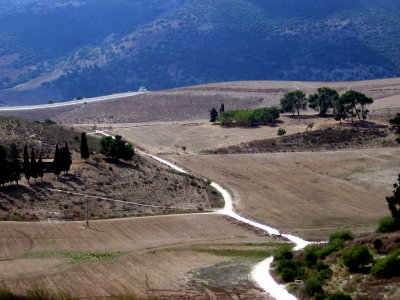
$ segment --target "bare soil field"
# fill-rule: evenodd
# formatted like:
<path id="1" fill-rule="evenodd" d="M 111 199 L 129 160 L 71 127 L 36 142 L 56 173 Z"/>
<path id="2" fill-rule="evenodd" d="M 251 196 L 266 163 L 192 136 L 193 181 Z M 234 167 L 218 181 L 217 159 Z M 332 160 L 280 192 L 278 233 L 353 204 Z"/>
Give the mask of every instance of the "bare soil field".
<path id="1" fill-rule="evenodd" d="M 253 231 L 231 219 L 217 214 L 203 214 L 199 215 L 176 215 L 96 221 L 91 222 L 90 229 L 84 228 L 80 222 L 29 223 L 0 222 L 0 287 L 9 289 L 15 293 L 23 293 L 31 287 L 44 287 L 50 292 L 67 292 L 73 296 L 95 298 L 122 295 L 133 295 L 144 299 L 150 295 L 171 297 L 178 299 L 208 299 L 217 295 L 219 299 L 268 299 L 267 295 L 259 291 L 247 278 L 250 267 L 260 259 L 240 254 L 231 256 L 225 251 L 242 251 L 251 250 L 265 255 L 279 245 L 280 241 L 269 237 L 262 233 Z M 229 278 L 228 269 L 236 271 L 234 278 Z"/>
<path id="2" fill-rule="evenodd" d="M 371 108 L 373 112 L 387 115 L 391 112 L 381 106 L 387 107 L 386 103 L 394 104 L 391 111 L 400 111 L 399 97 L 400 93 L 400 78 L 378 80 L 347 82 L 309 82 L 273 81 L 226 82 L 180 88 L 170 90 L 151 92 L 146 94 L 98 103 L 91 103 L 75 106 L 27 111 L 15 111 L 1 112 L 1 115 L 10 115 L 33 120 L 43 120 L 50 117 L 61 123 L 76 124 L 129 123 L 163 121 L 205 120 L 209 118 L 209 112 L 213 106 L 218 109 L 223 102 L 226 110 L 237 109 L 250 109 L 278 105 L 284 93 L 293 90 L 300 89 L 308 94 L 313 93 L 321 86 L 327 86 L 335 88 L 341 93 L 349 89 L 354 89 L 365 93 L 377 100 Z"/>
<path id="3" fill-rule="evenodd" d="M 379 148 L 375 149 L 345 150 L 332 152 L 309 152 L 219 155 L 169 155 L 164 158 L 177 162 L 193 172 L 217 181 L 230 190 L 234 196 L 237 210 L 240 214 L 277 228 L 283 231 L 314 239 L 326 238 L 329 232 L 345 228 L 358 232 L 373 230 L 378 219 L 389 214 L 385 197 L 390 194 L 400 166 L 400 148 Z"/>

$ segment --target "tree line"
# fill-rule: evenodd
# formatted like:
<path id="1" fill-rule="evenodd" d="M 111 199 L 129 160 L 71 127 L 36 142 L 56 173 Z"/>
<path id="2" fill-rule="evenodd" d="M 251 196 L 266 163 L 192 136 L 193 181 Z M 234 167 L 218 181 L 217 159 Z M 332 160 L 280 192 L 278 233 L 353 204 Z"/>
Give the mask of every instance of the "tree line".
<path id="1" fill-rule="evenodd" d="M 366 120 L 369 112 L 366 106 L 373 103 L 373 99 L 358 91 L 350 90 L 340 95 L 337 90 L 327 87 L 322 87 L 317 90 L 318 93 L 312 94 L 307 97 L 303 91 L 299 90 L 287 92 L 280 101 L 282 112 L 291 112 L 294 116 L 296 112 L 299 117 L 300 115 L 300 110 L 304 110 L 308 106 L 318 112 L 320 116 L 325 116 L 331 112 L 336 121 L 350 120 L 352 124 L 356 117 L 361 121 Z"/>

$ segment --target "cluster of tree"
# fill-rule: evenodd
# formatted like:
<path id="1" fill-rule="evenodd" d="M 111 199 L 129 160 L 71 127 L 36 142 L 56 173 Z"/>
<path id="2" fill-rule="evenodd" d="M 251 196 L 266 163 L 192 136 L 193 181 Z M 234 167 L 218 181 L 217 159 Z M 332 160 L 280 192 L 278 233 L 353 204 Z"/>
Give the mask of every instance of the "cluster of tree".
<path id="1" fill-rule="evenodd" d="M 21 179 L 21 175 L 22 171 L 19 150 L 15 144 L 11 144 L 8 148 L 0 144 L 0 184 L 4 186 L 6 183 L 10 183 L 14 182 L 18 183 Z"/>
<path id="2" fill-rule="evenodd" d="M 66 145 L 59 148 L 57 144 L 56 147 L 53 162 L 53 171 L 55 175 L 59 176 L 62 171 L 64 171 L 67 175 L 70 168 L 70 167 L 72 163 L 72 158 L 67 141 L 65 144 Z"/>
<path id="3" fill-rule="evenodd" d="M 30 178 L 34 178 L 35 182 L 38 177 L 43 178 L 43 177 L 44 170 L 41 153 L 37 162 L 35 152 L 33 148 L 31 150 L 31 157 L 29 157 L 27 145 L 24 146 L 23 160 L 23 164 L 22 171 L 25 177 L 28 181 L 28 184 L 30 179 Z"/>
<path id="4" fill-rule="evenodd" d="M 227 111 L 221 112 L 219 118 L 218 116 L 218 121 L 221 125 L 226 126 L 256 126 L 261 125 L 274 124 L 276 120 L 280 117 L 279 110 L 280 109 L 273 107 L 269 108 L 263 108 L 252 110 L 237 110 Z"/>
<path id="5" fill-rule="evenodd" d="M 214 106 L 210 112 L 210 122 L 216 122 L 218 118 L 218 113 Z M 219 113 L 221 114 L 221 112 L 222 114 L 225 110 L 223 102 L 220 107 Z"/>
<path id="6" fill-rule="evenodd" d="M 373 99 L 358 91 L 350 90 L 341 95 L 334 89 L 327 87 L 320 87 L 316 93 L 306 97 L 305 93 L 299 90 L 286 93 L 281 100 L 281 111 L 286 112 L 290 112 L 294 115 L 297 111 L 297 115 L 300 116 L 300 110 L 304 110 L 309 104 L 309 107 L 319 112 L 319 116 L 324 116 L 331 111 L 335 119 L 338 121 L 350 119 L 352 123 L 356 116 L 360 121 L 364 121 L 367 117 L 369 111 L 366 106 L 373 103 Z"/>
<path id="7" fill-rule="evenodd" d="M 116 137 L 106 136 L 108 137 L 103 137 L 100 142 L 101 146 L 100 147 L 100 153 L 105 155 L 106 157 L 111 158 L 129 160 L 135 155 L 134 150 L 132 144 L 129 143 L 125 140 L 119 135 L 114 136 Z"/>

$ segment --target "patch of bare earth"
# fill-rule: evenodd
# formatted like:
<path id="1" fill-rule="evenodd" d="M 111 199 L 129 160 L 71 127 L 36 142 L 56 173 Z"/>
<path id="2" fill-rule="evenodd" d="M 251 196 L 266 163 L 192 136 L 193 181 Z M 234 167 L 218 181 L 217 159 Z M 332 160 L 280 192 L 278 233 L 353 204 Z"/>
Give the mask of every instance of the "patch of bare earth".
<path id="1" fill-rule="evenodd" d="M 165 156 L 166 159 L 178 162 L 190 170 L 220 183 L 234 195 L 237 210 L 240 214 L 288 232 L 312 239 L 326 238 L 329 232 L 344 228 L 359 232 L 373 230 L 378 219 L 388 214 L 385 196 L 390 193 L 400 165 L 400 148 L 379 148 L 375 149 L 346 150 L 333 152 L 268 153 L 260 154 Z"/>
<path id="2" fill-rule="evenodd" d="M 132 295 L 145 298 L 149 293 L 159 296 L 166 296 L 181 299 L 203 299 L 212 294 L 224 299 L 268 299 L 267 295 L 263 293 L 249 281 L 222 286 L 214 285 L 207 289 L 207 282 L 196 279 L 194 270 L 205 268 L 212 270 L 214 265 L 228 263 L 235 267 L 236 257 L 219 256 L 190 250 L 173 250 L 177 248 L 188 248 L 205 245 L 209 246 L 234 248 L 250 243 L 260 244 L 278 241 L 265 235 L 250 230 L 230 218 L 214 214 L 201 215 L 182 215 L 149 217 L 96 221 L 90 222 L 90 229 L 85 229 L 80 222 L 39 223 L 27 223 L 5 222 L 0 224 L 0 287 L 5 287 L 16 293 L 23 293 L 33 286 L 45 287 L 51 292 L 65 291 L 74 296 L 85 298 L 95 298 L 113 295 Z M 88 259 L 81 255 L 75 258 L 67 253 L 102 253 L 98 257 L 93 255 Z M 26 272 L 21 272 L 21 268 L 26 268 Z M 106 253 L 112 257 L 107 260 Z M 247 276 L 246 272 L 240 276 Z"/>

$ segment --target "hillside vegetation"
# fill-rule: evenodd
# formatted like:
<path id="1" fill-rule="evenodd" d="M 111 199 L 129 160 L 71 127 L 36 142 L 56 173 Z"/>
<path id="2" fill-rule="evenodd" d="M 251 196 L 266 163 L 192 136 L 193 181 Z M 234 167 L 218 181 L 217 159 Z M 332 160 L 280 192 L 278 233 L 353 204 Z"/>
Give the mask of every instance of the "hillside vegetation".
<path id="1" fill-rule="evenodd" d="M 244 80 L 278 79 L 285 80 L 349 80 L 393 77 L 400 74 L 399 37 L 399 3 L 395 0 L 376 1 L 366 0 L 349 1 L 301 0 L 265 1 L 257 0 L 213 1 L 209 0 L 129 1 L 123 0 L 113 1 L 112 5 L 107 1 L 66 0 L 42 2 L 32 0 L 19 6 L 7 5 L 0 6 L 0 45 L 0 101 L 10 104 L 70 99 L 79 95 L 92 96 L 136 89 L 142 84 L 152 90 L 210 82 Z"/>

